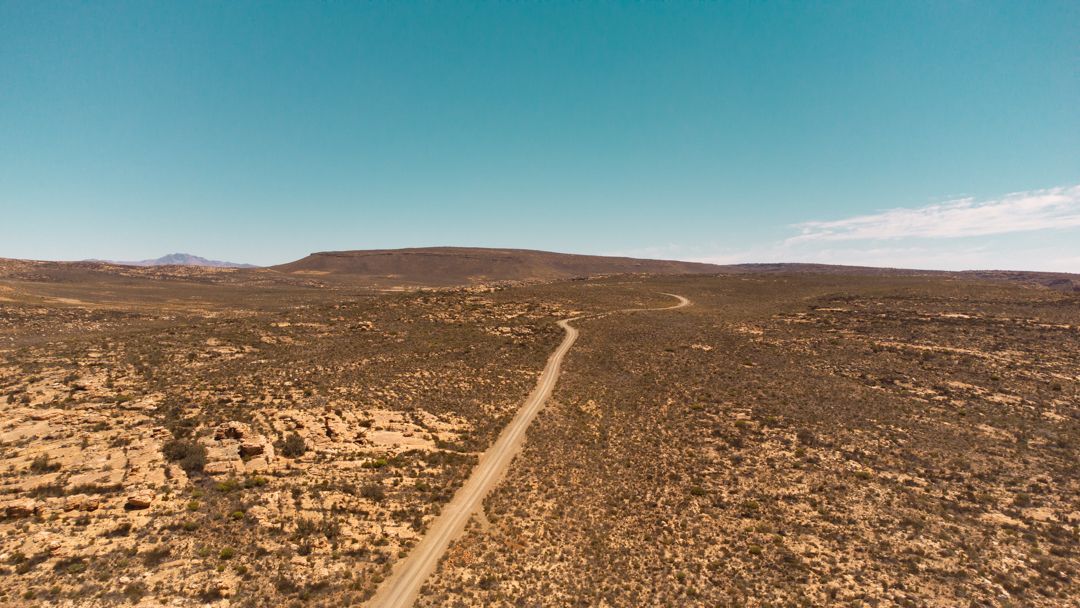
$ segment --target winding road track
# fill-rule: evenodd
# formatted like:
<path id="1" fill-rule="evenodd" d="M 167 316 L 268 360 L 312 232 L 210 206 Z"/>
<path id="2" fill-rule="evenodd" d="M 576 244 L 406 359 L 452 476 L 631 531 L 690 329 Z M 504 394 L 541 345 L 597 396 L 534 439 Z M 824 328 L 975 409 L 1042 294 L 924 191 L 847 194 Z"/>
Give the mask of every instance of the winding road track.
<path id="1" fill-rule="evenodd" d="M 579 331 L 569 323 L 587 317 L 582 316 L 561 320 L 557 323 L 567 334 L 549 358 L 536 386 L 512 420 L 503 430 L 496 441 L 480 458 L 470 477 L 432 523 L 426 535 L 412 550 L 406 559 L 399 562 L 368 603 L 372 608 L 404 608 L 412 605 L 427 577 L 432 573 L 451 542 L 462 533 L 469 519 L 481 506 L 486 495 L 498 483 L 509 464 L 522 446 L 527 429 L 552 392 L 557 381 L 562 360 L 577 338 Z M 678 304 L 660 308 L 625 309 L 613 312 L 626 312 L 675 309 L 691 305 L 687 298 L 674 294 L 662 294 L 678 298 Z M 612 313 L 602 313 L 591 317 L 605 316 Z"/>

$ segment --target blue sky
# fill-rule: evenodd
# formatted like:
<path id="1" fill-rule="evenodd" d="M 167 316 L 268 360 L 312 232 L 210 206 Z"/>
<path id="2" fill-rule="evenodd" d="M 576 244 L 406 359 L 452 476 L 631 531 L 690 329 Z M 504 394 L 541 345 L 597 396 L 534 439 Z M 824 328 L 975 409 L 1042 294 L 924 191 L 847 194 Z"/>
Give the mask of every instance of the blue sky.
<path id="1" fill-rule="evenodd" d="M 0 256 L 45 259 L 142 259 L 176 251 L 261 265 L 289 261 L 312 251 L 432 245 L 498 246 L 720 261 L 802 261 L 938 268 L 1080 269 L 1080 2 L 576 3 L 0 2 Z"/>

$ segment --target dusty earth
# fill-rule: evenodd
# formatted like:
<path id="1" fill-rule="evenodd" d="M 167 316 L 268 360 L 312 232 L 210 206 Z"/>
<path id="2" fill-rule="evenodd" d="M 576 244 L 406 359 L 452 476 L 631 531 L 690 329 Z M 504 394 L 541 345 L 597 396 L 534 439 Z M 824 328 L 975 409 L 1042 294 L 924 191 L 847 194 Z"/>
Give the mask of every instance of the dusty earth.
<path id="1" fill-rule="evenodd" d="M 452 549 L 421 594 L 420 606 L 678 606 L 1077 606 L 1080 541 L 1080 301 L 1076 295 L 993 283 L 915 278 L 792 275 L 649 280 L 650 288 L 687 294 L 696 304 L 676 315 L 649 313 L 584 321 L 552 401 L 533 425 L 523 452 L 485 504 L 485 514 Z M 559 285 L 534 290 L 565 293 Z"/>
<path id="2" fill-rule="evenodd" d="M 0 605 L 341 606 L 367 601 L 396 561 L 406 557 L 531 391 L 548 356 L 563 339 L 558 318 L 670 303 L 660 292 L 686 294 L 695 304 L 687 310 L 600 316 L 579 321 L 580 338 L 566 356 L 552 399 L 530 427 L 524 447 L 463 537 L 451 547 L 418 600 L 424 606 L 704 605 L 1078 606 L 1080 482 L 1080 296 L 1072 292 L 967 278 L 770 272 L 678 277 L 620 276 L 586 280 L 383 293 L 265 271 L 138 269 L 120 272 L 8 262 L 0 271 Z"/>

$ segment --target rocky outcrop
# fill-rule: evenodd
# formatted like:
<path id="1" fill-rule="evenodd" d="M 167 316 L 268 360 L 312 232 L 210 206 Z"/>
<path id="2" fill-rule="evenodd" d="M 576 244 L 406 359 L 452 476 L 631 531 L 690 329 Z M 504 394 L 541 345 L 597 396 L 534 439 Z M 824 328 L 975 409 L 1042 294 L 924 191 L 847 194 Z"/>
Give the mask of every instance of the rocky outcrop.
<path id="1" fill-rule="evenodd" d="M 214 440 L 221 441 L 231 439 L 240 439 L 251 435 L 251 431 L 250 426 L 244 423 L 233 421 L 220 424 L 215 430 L 214 435 Z"/>
<path id="2" fill-rule="evenodd" d="M 16 518 L 31 517 L 40 513 L 41 507 L 37 501 L 29 498 L 11 500 L 0 504 L 0 508 L 6 518 Z"/>
<path id="3" fill-rule="evenodd" d="M 267 437 L 255 432 L 246 422 L 230 421 L 221 424 L 215 428 L 212 441 L 207 444 L 208 461 L 203 470 L 206 474 L 219 476 L 236 475 L 266 471 L 275 458 L 273 443 Z"/>

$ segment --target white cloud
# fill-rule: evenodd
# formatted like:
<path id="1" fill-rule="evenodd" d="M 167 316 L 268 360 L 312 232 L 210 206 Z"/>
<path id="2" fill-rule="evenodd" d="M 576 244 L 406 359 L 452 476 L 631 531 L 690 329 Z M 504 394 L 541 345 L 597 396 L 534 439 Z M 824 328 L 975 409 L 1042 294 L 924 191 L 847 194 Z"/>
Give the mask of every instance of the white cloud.
<path id="1" fill-rule="evenodd" d="M 808 222 L 796 225 L 803 234 L 780 240 L 737 244 L 720 241 L 698 244 L 667 244 L 608 254 L 683 260 L 719 264 L 796 262 L 863 266 L 949 270 L 991 269 L 1069 272 L 1080 273 L 1080 185 L 1009 194 L 992 200 L 977 202 L 970 197 L 922 207 L 899 209 L 834 221 Z"/>
<path id="2" fill-rule="evenodd" d="M 1080 227 L 1080 185 L 1014 193 L 996 199 L 978 202 L 971 198 L 963 198 L 917 208 L 899 208 L 873 214 L 832 221 L 813 221 L 796 224 L 802 233 L 784 242 L 789 245 L 812 241 L 887 240 L 905 238 L 948 238 L 982 236 L 1017 232 Z"/>

